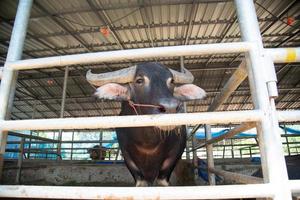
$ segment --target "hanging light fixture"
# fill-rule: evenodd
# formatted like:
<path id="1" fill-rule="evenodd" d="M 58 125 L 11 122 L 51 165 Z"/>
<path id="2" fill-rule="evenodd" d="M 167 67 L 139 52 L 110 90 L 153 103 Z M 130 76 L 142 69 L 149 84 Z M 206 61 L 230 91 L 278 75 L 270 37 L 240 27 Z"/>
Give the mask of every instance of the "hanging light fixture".
<path id="1" fill-rule="evenodd" d="M 102 35 L 106 37 L 108 37 L 110 35 L 110 31 L 108 27 L 100 27 L 100 30 L 99 30 Z"/>

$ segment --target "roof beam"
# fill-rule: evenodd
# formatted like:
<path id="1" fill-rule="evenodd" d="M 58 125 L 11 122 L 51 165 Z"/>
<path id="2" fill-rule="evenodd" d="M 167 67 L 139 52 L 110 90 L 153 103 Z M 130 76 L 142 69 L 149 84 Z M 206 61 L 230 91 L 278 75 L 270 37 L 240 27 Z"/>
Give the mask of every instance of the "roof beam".
<path id="1" fill-rule="evenodd" d="M 58 117 L 59 117 L 59 115 L 58 111 L 55 110 L 54 107 L 51 106 L 47 101 L 39 99 L 35 94 L 31 87 L 26 87 L 25 84 L 20 81 L 18 81 L 18 85 L 19 84 L 28 91 L 29 94 L 30 92 L 31 96 L 34 96 L 36 100 L 37 100 L 43 103 L 44 105 L 45 106 Z"/>
<path id="2" fill-rule="evenodd" d="M 195 20 L 196 12 L 197 10 L 199 5 L 197 4 L 196 6 L 195 0 L 193 0 L 191 7 L 191 10 L 188 21 L 188 25 L 186 29 L 186 32 L 184 37 L 185 39 L 183 45 L 187 45 L 191 34 L 191 30 L 193 23 L 192 24 L 193 20 L 194 18 Z"/>
<path id="3" fill-rule="evenodd" d="M 296 5 L 296 3 L 300 3 L 296 0 L 292 1 L 289 1 L 291 2 L 287 5 L 289 6 L 284 7 L 282 11 L 277 15 L 276 14 L 277 18 L 281 19 L 279 18 L 281 18 L 288 13 L 288 11 Z M 275 21 L 273 21 L 269 24 L 261 31 L 261 35 L 262 35 L 268 30 L 277 22 L 279 21 L 277 20 Z"/>
<path id="4" fill-rule="evenodd" d="M 72 28 L 70 27 L 66 23 L 64 24 L 56 18 L 51 15 L 49 11 L 42 6 L 42 4 L 41 4 L 37 1 L 35 1 L 34 5 L 43 12 L 49 15 L 52 20 L 59 26 L 64 30 L 67 32 L 84 47 L 85 47 L 88 52 L 92 51 L 90 50 L 92 49 L 88 48 L 84 41 L 80 36 L 72 34 Z"/>
<path id="5" fill-rule="evenodd" d="M 40 98 L 37 98 L 37 96 L 32 88 L 35 88 L 33 87 L 26 87 L 24 83 L 20 80 L 17 82 L 24 88 L 32 94 L 32 96 L 34 96 L 36 100 L 43 101 L 43 104 L 50 110 L 58 116 L 61 116 L 57 113 L 60 111 L 56 111 L 54 107 L 51 106 L 51 105 Z M 40 86 L 37 88 L 42 89 L 51 97 L 54 97 L 53 93 L 52 95 L 51 93 L 47 87 L 43 87 L 40 83 L 41 82 L 37 81 L 35 82 Z M 57 86 L 61 88 L 62 91 L 62 86 L 58 84 L 58 82 L 54 79 L 53 79 L 57 85 Z M 73 116 L 70 113 L 68 114 L 71 116 Z M 69 94 L 68 96 L 70 96 Z"/>
<path id="6" fill-rule="evenodd" d="M 225 29 L 221 35 L 221 37 L 222 38 L 218 39 L 218 43 L 222 43 L 229 31 L 233 26 L 233 25 L 237 23 L 237 18 L 235 15 L 234 20 L 231 24 L 227 25 L 227 27 L 225 27 Z M 207 66 L 209 62 L 210 64 L 211 59 L 215 56 L 213 55 L 212 54 L 208 60 L 207 60 L 206 64 Z"/>
<path id="7" fill-rule="evenodd" d="M 9 40 L 7 41 L 3 42 L 5 41 L 0 41 L 0 44 L 7 49 L 8 49 L 9 44 Z M 25 55 L 31 58 L 35 58 L 37 57 L 33 55 L 29 52 L 24 52 L 23 50 L 23 55 Z M 4 52 L 6 53 L 2 55 L 5 57 L 3 57 L 6 61 L 6 56 L 7 52 Z"/>
<path id="8" fill-rule="evenodd" d="M 264 43 L 267 48 L 272 48 L 277 47 L 276 43 L 281 43 L 282 48 L 283 47 L 287 47 L 292 46 L 290 45 L 282 45 L 283 43 L 282 42 L 282 38 L 278 38 L 277 40 L 271 41 L 265 41 Z M 174 38 L 172 39 L 164 39 L 154 40 L 155 43 L 178 43 L 182 41 L 182 38 Z M 92 44 L 88 45 L 88 47 L 93 48 L 110 48 L 118 44 L 111 43 L 107 43 L 109 44 Z M 122 43 L 125 45 L 143 45 L 146 43 L 151 43 L 151 41 L 145 40 L 141 41 L 132 41 Z M 72 45 L 74 46 L 60 47 L 55 49 L 62 51 L 66 51 L 76 49 L 76 50 L 81 49 L 83 48 L 77 45 Z M 203 42 L 206 40 L 211 40 L 213 39 L 217 40 L 220 38 L 216 37 L 211 39 L 205 38 L 190 38 L 189 40 L 193 42 Z M 25 50 L 25 53 L 42 53 L 42 52 L 46 53 L 52 49 L 40 49 L 38 50 Z M 290 40 L 294 38 L 295 37 L 300 33 L 298 32 L 292 35 L 291 34 L 291 38 L 289 38 L 290 42 L 296 43 L 300 43 L 300 40 L 296 38 L 294 40 Z M 229 39 L 231 38 L 227 38 L 225 39 Z M 98 50 L 96 49 L 96 51 L 100 51 Z M 295 46 L 295 45 L 291 45 L 293 46 Z M 287 36 L 282 36 L 285 37 Z"/>
<path id="9" fill-rule="evenodd" d="M 50 45 L 46 42 L 44 41 L 46 40 L 41 40 L 40 37 L 34 36 L 36 35 L 32 33 L 28 30 L 27 32 L 26 39 L 30 38 L 34 38 L 34 40 L 35 40 L 43 45 L 47 47 L 51 50 L 59 54 L 61 54 L 55 50 L 55 48 Z M 11 26 L 12 27 L 13 27 L 13 23 L 15 22 L 10 22 L 9 20 L 2 17 L 0 17 L 1 21 Z M 8 37 L 7 42 L 9 42 L 10 38 L 9 39 Z M 24 55 L 24 50 L 23 53 Z"/>
<path id="10" fill-rule="evenodd" d="M 102 21 L 109 29 L 116 42 L 121 49 L 125 49 L 122 43 L 121 44 L 121 40 L 117 34 L 113 27 L 113 24 L 111 20 L 107 14 L 105 10 L 101 9 L 102 16 L 97 10 L 97 9 L 96 5 L 93 2 L 92 0 L 87 0 L 87 2 L 100 21 Z M 99 1 L 99 3 L 101 6 L 102 7 L 101 1 Z"/>
<path id="11" fill-rule="evenodd" d="M 145 27 L 143 28 L 147 30 L 145 32 L 148 39 L 149 39 L 148 41 L 150 44 L 150 46 L 154 47 L 154 40 L 153 35 L 151 29 L 152 25 L 151 24 L 150 17 L 147 10 L 147 7 L 144 6 L 145 1 L 144 0 L 140 0 L 139 3 L 140 8 L 139 11 L 142 18 L 143 22 L 145 22 L 143 26 Z M 144 10 L 144 12 L 140 11 L 143 10 Z"/>
<path id="12" fill-rule="evenodd" d="M 291 70 L 293 66 L 291 66 L 288 64 L 287 64 L 276 73 L 278 77 L 277 85 L 278 83 L 278 85 L 281 84 L 282 81 L 287 74 L 289 74 L 289 73 Z M 296 89 L 300 82 L 300 79 L 298 79 L 298 82 L 293 86 L 295 87 L 290 88 L 290 89 L 285 95 L 280 97 L 275 100 L 279 102 L 283 99 L 289 94 Z M 284 70 L 284 74 L 279 77 L 279 73 L 282 73 Z"/>
<path id="13" fill-rule="evenodd" d="M 149 25 L 152 28 L 173 27 L 188 26 L 188 22 L 184 21 L 180 22 L 173 23 L 171 22 L 165 23 L 159 23 L 153 24 L 155 23 L 145 24 L 136 25 L 118 26 L 112 26 L 113 30 L 116 31 L 120 31 L 136 29 L 148 29 Z M 99 32 L 99 28 L 83 28 L 79 30 L 71 30 L 68 32 L 63 30 L 62 31 L 44 34 L 43 33 L 39 34 L 34 34 L 34 38 L 33 36 L 29 36 L 26 38 L 31 39 L 35 39 L 35 37 L 42 39 L 50 37 L 54 37 L 65 36 L 70 35 L 69 32 L 72 33 L 73 35 L 77 35 L 89 33 L 97 33 Z M 223 20 L 217 19 L 219 20 L 210 20 L 192 21 L 192 25 L 200 25 L 219 24 L 230 24 L 234 23 L 235 19 L 221 19 Z M 260 23 L 261 22 L 275 22 L 278 20 L 273 17 L 268 17 L 266 18 L 262 18 L 258 19 Z M 9 38 L 2 38 L 0 41 L 9 41 Z M 264 35 L 264 37 L 268 37 L 268 35 Z M 237 36 L 233 36 L 233 37 L 238 38 Z"/>
<path id="14" fill-rule="evenodd" d="M 18 118 L 16 114 L 18 113 L 25 114 L 23 115 L 27 116 L 28 119 L 32 117 L 28 114 L 29 113 L 21 109 L 23 107 L 24 106 L 20 106 L 21 108 L 19 108 L 20 107 L 15 105 L 14 104 L 14 109 L 18 110 L 20 112 L 14 112 L 14 115 L 17 119 Z"/>
<path id="15" fill-rule="evenodd" d="M 276 47 L 280 47 L 284 44 L 288 42 L 291 42 L 291 38 L 292 39 L 295 37 L 299 36 L 300 32 L 300 29 L 299 29 L 300 25 L 299 24 L 297 28 L 294 29 L 298 29 L 298 31 L 297 31 L 290 36 L 285 39 L 278 44 L 274 46 Z"/>
<path id="16" fill-rule="evenodd" d="M 83 8 L 79 7 L 75 9 L 73 7 L 69 9 L 64 9 L 63 11 L 59 11 L 55 12 L 49 14 L 45 13 L 36 14 L 30 18 L 33 19 L 38 20 L 38 19 L 56 15 L 60 16 L 74 14 L 92 12 L 94 11 L 89 8 Z M 115 10 L 127 8 L 135 8 L 133 9 L 139 8 L 139 5 L 132 3 L 128 3 L 120 4 L 122 3 L 118 3 L 114 5 L 110 4 L 107 7 L 97 8 L 96 9 L 97 12 L 104 10 L 104 11 L 111 10 Z M 144 6 L 148 7 L 152 6 L 171 5 L 185 5 L 190 4 L 191 0 L 181 0 L 179 1 L 157 1 L 149 3 L 146 1 Z M 200 4 L 205 3 L 205 4 L 226 2 L 230 2 L 233 0 L 196 0 L 196 2 Z M 10 21 L 14 21 L 14 18 L 11 18 Z"/>

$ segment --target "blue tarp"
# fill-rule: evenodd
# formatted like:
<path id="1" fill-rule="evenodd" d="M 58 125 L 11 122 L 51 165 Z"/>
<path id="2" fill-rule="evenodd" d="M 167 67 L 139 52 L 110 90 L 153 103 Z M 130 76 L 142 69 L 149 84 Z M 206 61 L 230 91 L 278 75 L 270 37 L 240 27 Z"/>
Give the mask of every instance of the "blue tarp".
<path id="1" fill-rule="evenodd" d="M 220 136 L 224 134 L 230 130 L 231 129 L 224 129 L 218 132 L 212 132 L 212 136 L 213 138 L 216 137 Z M 256 134 L 254 133 L 240 133 L 236 135 L 235 138 L 238 138 L 250 136 L 256 136 Z M 197 139 L 205 139 L 205 133 L 201 131 L 197 131 L 195 135 Z"/>
<path id="2" fill-rule="evenodd" d="M 102 146 L 106 148 L 112 148 L 114 144 L 118 142 L 117 139 L 115 132 L 112 138 L 112 140 L 115 142 L 111 143 L 103 143 Z"/>
<path id="3" fill-rule="evenodd" d="M 198 176 L 202 178 L 204 181 L 208 182 L 207 164 L 205 161 L 199 158 L 198 159 Z M 216 182 L 222 181 L 221 180 L 221 179 L 217 174 L 215 177 Z"/>
<path id="4" fill-rule="evenodd" d="M 292 128 L 281 126 L 279 126 L 280 128 L 287 131 L 287 133 L 298 134 L 300 135 L 300 130 L 297 130 Z"/>
<path id="5" fill-rule="evenodd" d="M 289 133 L 292 134 L 299 134 L 300 136 L 300 130 L 298 130 L 291 128 L 287 128 L 289 127 L 284 128 L 283 126 L 279 126 L 280 128 L 284 130 L 285 129 L 289 135 Z M 239 138 L 252 136 L 256 136 L 256 133 L 242 133 L 244 132 L 240 133 L 234 136 L 234 138 Z M 220 136 L 224 134 L 230 130 L 231 129 L 224 129 L 218 132 L 212 132 L 212 136 L 213 138 L 216 137 Z M 197 131 L 195 135 L 197 139 L 205 139 L 205 132 L 201 131 Z"/>

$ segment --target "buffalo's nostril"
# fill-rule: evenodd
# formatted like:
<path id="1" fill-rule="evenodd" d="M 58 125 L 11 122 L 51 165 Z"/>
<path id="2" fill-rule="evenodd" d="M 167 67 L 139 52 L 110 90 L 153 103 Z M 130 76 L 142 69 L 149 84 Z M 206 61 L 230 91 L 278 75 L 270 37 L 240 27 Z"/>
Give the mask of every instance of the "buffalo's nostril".
<path id="1" fill-rule="evenodd" d="M 174 99 L 171 99 L 167 98 L 165 99 L 161 99 L 158 105 L 161 107 L 158 110 L 162 113 L 176 113 L 177 111 L 177 109 L 180 103 L 178 100 Z"/>
<path id="2" fill-rule="evenodd" d="M 158 109 L 161 113 L 165 113 L 166 111 L 165 107 L 161 105 L 160 106 Z"/>

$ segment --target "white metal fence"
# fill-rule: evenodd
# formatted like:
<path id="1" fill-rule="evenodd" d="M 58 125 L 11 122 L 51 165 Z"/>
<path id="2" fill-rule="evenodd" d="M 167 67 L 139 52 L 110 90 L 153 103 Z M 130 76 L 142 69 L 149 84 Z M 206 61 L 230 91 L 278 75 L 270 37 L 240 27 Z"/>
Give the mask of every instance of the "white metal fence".
<path id="1" fill-rule="evenodd" d="M 276 79 L 273 62 L 291 62 L 300 61 L 299 48 L 285 49 L 264 49 L 262 43 L 255 11 L 253 0 L 235 0 L 242 38 L 242 42 L 230 43 L 197 45 L 124 50 L 118 51 L 81 54 L 24 60 L 20 61 L 30 12 L 33 0 L 20 0 L 7 57 L 2 76 L 0 95 L 0 128 L 2 132 L 0 138 L 1 144 L 0 153 L 1 169 L 3 165 L 3 155 L 5 150 L 7 131 L 12 130 L 33 130 L 64 129 L 103 128 L 169 125 L 231 123 L 243 122 L 240 128 L 247 127 L 249 122 L 255 122 L 258 133 L 264 179 L 262 184 L 212 186 L 134 188 L 123 187 L 75 187 L 53 186 L 12 186 L 4 185 L 0 186 L 0 197 L 61 198 L 84 199 L 129 198 L 139 199 L 143 198 L 178 199 L 215 199 L 268 197 L 278 200 L 292 200 L 291 192 L 300 191 L 300 181 L 289 181 L 288 178 L 280 136 L 276 128 L 279 121 L 300 121 L 300 111 L 283 111 L 279 112 L 275 110 L 274 98 L 277 96 Z M 255 109 L 251 111 L 217 112 L 134 116 L 97 117 L 87 118 L 80 118 L 25 120 L 19 120 L 11 121 L 7 119 L 12 103 L 18 70 L 57 67 L 69 65 L 142 58 L 212 54 L 234 53 L 245 52 L 246 69 L 243 73 L 247 73 Z M 246 77 L 245 74 L 237 77 L 238 81 L 229 82 L 217 99 L 214 107 L 220 105 L 225 99 L 239 84 Z M 206 144 L 210 161 L 208 166 L 211 172 L 220 173 L 213 168 L 212 152 L 211 144 Z M 209 140 L 209 125 L 207 131 Z M 209 111 L 216 110 L 212 107 Z M 226 178 L 226 173 L 222 173 Z"/>

